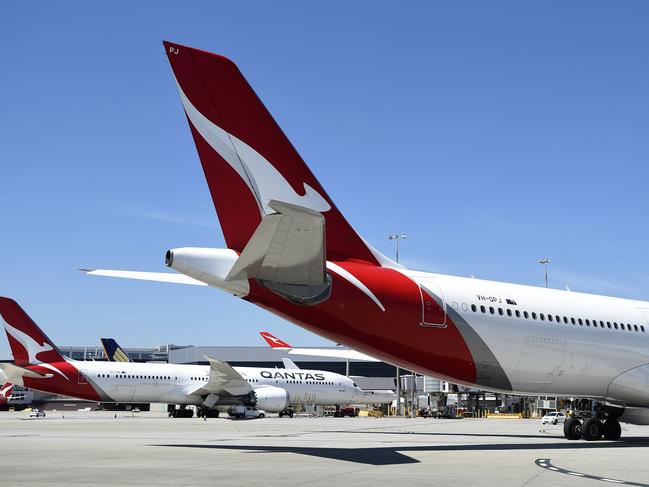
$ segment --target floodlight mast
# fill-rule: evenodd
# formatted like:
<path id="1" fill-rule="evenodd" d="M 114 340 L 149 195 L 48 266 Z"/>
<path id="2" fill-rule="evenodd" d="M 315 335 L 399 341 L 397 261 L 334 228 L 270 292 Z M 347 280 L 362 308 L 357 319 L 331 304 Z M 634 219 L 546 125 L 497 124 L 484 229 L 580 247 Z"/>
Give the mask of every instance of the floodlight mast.
<path id="1" fill-rule="evenodd" d="M 395 415 L 400 417 L 401 411 L 401 395 L 400 372 L 400 367 L 396 365 L 396 395 L 397 397 Z M 386 237 L 390 240 L 396 240 L 396 262 L 399 263 L 399 241 L 403 239 L 407 239 L 407 236 L 403 234 L 391 234 Z"/>
<path id="2" fill-rule="evenodd" d="M 545 277 L 545 287 L 548 288 L 548 264 L 552 262 L 549 259 L 545 258 L 543 259 L 538 260 L 538 263 L 544 265 L 545 267 L 544 271 Z"/>

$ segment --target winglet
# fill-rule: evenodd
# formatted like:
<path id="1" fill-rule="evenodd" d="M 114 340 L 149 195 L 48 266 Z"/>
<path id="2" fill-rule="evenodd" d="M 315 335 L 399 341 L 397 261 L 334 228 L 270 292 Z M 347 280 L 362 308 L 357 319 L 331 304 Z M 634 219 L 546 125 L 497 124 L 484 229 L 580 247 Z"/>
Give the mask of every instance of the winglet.
<path id="1" fill-rule="evenodd" d="M 270 333 L 265 331 L 261 331 L 260 334 L 268 344 L 271 348 L 275 349 L 284 350 L 289 350 L 293 348 L 293 347 Z"/>

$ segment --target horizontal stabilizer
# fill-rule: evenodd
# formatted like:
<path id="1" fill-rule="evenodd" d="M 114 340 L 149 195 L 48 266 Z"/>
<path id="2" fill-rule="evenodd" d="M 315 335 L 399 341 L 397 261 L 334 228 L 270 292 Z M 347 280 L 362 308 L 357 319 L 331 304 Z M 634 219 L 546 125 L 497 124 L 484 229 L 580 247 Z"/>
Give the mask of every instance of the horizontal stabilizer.
<path id="1" fill-rule="evenodd" d="M 50 378 L 54 374 L 42 374 L 28 369 L 23 367 L 20 367 L 10 363 L 0 363 L 0 368 L 5 374 L 7 378 L 7 381 L 15 384 L 22 385 L 22 378 L 24 377 L 40 379 Z"/>
<path id="2" fill-rule="evenodd" d="M 93 269 L 77 269 L 89 275 L 103 276 L 129 279 L 153 281 L 179 284 L 207 286 L 207 284 L 182 274 L 177 274 L 158 272 L 125 271 L 121 270 Z"/>
<path id="3" fill-rule="evenodd" d="M 227 280 L 248 279 L 254 278 L 276 283 L 306 286 L 320 286 L 326 282 L 325 249 L 325 220 L 321 213 L 304 207 L 272 200 L 268 205 L 277 212 L 264 217 L 228 275 Z"/>

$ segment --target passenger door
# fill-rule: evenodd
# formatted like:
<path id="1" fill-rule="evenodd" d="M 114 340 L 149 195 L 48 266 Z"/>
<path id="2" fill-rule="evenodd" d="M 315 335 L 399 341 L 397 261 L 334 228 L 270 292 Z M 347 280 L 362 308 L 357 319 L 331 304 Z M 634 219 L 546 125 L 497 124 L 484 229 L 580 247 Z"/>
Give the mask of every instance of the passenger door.
<path id="1" fill-rule="evenodd" d="M 422 311 L 421 326 L 435 328 L 442 328 L 446 327 L 446 303 L 441 288 L 437 282 L 433 280 L 429 280 L 424 283 L 419 285 L 420 291 Z"/>

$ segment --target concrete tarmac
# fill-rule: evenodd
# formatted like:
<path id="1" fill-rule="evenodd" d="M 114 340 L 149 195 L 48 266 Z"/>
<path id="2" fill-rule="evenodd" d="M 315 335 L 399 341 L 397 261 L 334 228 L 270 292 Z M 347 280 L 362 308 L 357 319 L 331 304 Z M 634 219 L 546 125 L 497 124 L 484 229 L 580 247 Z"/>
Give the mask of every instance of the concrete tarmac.
<path id="1" fill-rule="evenodd" d="M 567 441 L 562 434 L 562 426 L 542 426 L 540 420 L 486 419 L 302 418 L 267 418 L 258 420 L 200 419 L 169 419 L 164 413 L 150 412 L 137 413 L 113 412 L 67 412 L 48 412 L 46 418 L 29 419 L 26 412 L 0 412 L 0 485 L 15 486 L 125 485 L 252 486 L 336 486 L 395 485 L 574 486 L 611 484 L 649 486 L 649 427 L 623 425 L 623 439 L 618 442 Z"/>

